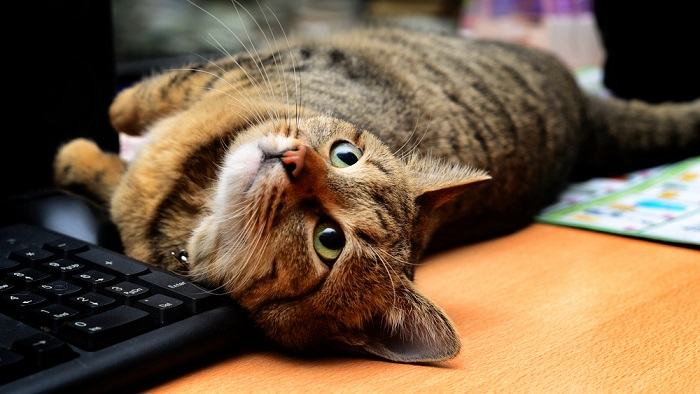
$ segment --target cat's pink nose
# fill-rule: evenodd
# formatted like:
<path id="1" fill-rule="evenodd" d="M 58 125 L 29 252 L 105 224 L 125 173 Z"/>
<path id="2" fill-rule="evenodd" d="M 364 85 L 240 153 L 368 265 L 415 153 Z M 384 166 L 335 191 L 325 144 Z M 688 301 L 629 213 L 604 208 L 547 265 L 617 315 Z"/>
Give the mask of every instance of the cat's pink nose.
<path id="1" fill-rule="evenodd" d="M 298 178 L 301 173 L 303 169 L 306 157 L 306 146 L 300 145 L 294 150 L 290 150 L 283 152 L 281 160 L 283 165 L 285 169 L 290 176 L 294 178 Z"/>

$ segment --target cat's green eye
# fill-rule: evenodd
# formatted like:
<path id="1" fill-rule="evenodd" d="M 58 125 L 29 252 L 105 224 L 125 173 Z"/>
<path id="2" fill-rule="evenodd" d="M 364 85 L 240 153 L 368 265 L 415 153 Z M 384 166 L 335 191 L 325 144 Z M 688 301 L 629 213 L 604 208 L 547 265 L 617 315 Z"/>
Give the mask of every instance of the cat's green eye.
<path id="1" fill-rule="evenodd" d="M 333 145 L 330 152 L 330 160 L 332 165 L 339 168 L 343 168 L 351 166 L 357 162 L 362 155 L 362 151 L 354 145 L 346 141 L 340 141 Z"/>
<path id="2" fill-rule="evenodd" d="M 345 244 L 345 239 L 340 227 L 333 223 L 321 221 L 316 227 L 314 231 L 314 238 L 313 240 L 314 248 L 316 252 L 326 264 L 330 264 L 337 259 Z"/>

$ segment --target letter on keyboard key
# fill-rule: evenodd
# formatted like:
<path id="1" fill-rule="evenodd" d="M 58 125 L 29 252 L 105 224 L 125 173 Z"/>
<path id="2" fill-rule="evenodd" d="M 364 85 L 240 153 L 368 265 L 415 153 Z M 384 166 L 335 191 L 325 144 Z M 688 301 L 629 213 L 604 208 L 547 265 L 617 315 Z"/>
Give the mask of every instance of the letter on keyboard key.
<path id="1" fill-rule="evenodd" d="M 213 295 L 207 290 L 176 276 L 157 271 L 154 271 L 148 274 L 138 277 L 138 280 L 158 287 L 165 293 L 171 295 L 184 301 L 191 313 L 199 313 L 213 306 L 219 297 Z"/>
<path id="2" fill-rule="evenodd" d="M 186 315 L 186 313 L 183 302 L 177 299 L 160 294 L 156 294 L 138 301 L 138 302 L 133 305 L 150 313 L 155 323 L 159 325 L 168 324 L 174 321 L 178 320 Z"/>
<path id="3" fill-rule="evenodd" d="M 143 274 L 149 271 L 147 267 L 143 264 L 139 263 L 124 256 L 95 249 L 90 249 L 90 250 L 76 254 L 75 257 L 94 264 L 100 267 L 127 277 Z"/>
<path id="4" fill-rule="evenodd" d="M 62 323 L 78 315 L 78 311 L 63 305 L 55 304 L 48 305 L 33 309 L 29 313 L 29 318 L 43 330 L 56 332 L 61 324 Z"/>
<path id="5" fill-rule="evenodd" d="M 134 300 L 140 298 L 148 293 L 149 289 L 145 286 L 132 283 L 128 282 L 123 282 L 112 285 L 106 286 L 104 289 L 107 293 L 129 304 Z"/>
<path id="6" fill-rule="evenodd" d="M 4 303 L 17 312 L 22 313 L 35 306 L 40 305 L 46 301 L 46 299 L 28 291 L 21 291 L 16 293 L 8 294 L 10 293 L 0 296 L 0 302 Z"/>
<path id="7" fill-rule="evenodd" d="M 68 323 L 62 328 L 61 332 L 68 341 L 85 350 L 94 351 L 137 335 L 149 328 L 150 322 L 150 318 L 147 312 L 127 306 L 120 306 L 116 308 L 93 316 L 81 319 Z"/>
<path id="8" fill-rule="evenodd" d="M 43 268 L 48 271 L 57 274 L 69 274 L 75 272 L 77 272 L 83 268 L 83 264 L 82 264 L 68 260 L 60 259 L 55 261 L 54 261 L 43 264 Z"/>

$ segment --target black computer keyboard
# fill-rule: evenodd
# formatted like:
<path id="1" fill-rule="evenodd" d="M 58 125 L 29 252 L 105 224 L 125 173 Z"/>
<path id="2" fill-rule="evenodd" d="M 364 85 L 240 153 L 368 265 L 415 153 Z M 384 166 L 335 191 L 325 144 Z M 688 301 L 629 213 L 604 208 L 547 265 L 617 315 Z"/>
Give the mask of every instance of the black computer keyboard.
<path id="1" fill-rule="evenodd" d="M 248 327 L 242 312 L 225 296 L 217 295 L 179 276 L 144 264 L 117 253 L 50 231 L 27 225 L 17 225 L 0 229 L 0 392 L 39 392 L 73 390 L 82 391 L 104 391 L 118 388 L 216 350 L 234 347 Z"/>

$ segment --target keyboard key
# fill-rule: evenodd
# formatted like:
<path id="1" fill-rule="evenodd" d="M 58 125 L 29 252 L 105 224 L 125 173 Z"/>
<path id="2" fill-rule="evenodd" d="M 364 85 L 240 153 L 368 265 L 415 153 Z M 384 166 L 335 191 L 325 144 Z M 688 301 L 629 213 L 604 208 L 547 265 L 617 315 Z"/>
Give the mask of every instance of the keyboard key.
<path id="1" fill-rule="evenodd" d="M 28 338 L 16 341 L 12 346 L 12 350 L 25 356 L 32 363 L 36 366 L 42 368 L 49 367 L 68 360 L 78 355 L 64 342 L 48 334 L 41 333 Z"/>
<path id="2" fill-rule="evenodd" d="M 23 245 L 22 241 L 14 236 L 3 236 L 0 240 L 0 252 L 2 253 L 2 257 L 7 257 L 11 251 L 17 249 Z"/>
<path id="3" fill-rule="evenodd" d="M 33 309 L 28 312 L 28 316 L 29 320 L 42 328 L 54 332 L 56 332 L 62 323 L 78 315 L 78 311 L 63 305 L 55 304 L 50 304 L 45 306 Z"/>
<path id="4" fill-rule="evenodd" d="M 59 300 L 78 293 L 83 290 L 78 286 L 70 283 L 63 280 L 58 280 L 39 285 L 37 288 L 38 291 L 47 297 L 55 300 Z"/>
<path id="5" fill-rule="evenodd" d="M 49 275 L 41 271 L 36 270 L 31 268 L 27 268 L 6 274 L 6 278 L 7 280 L 16 284 L 21 284 L 30 285 L 37 284 L 45 280 L 49 279 Z"/>
<path id="6" fill-rule="evenodd" d="M 20 285 L 35 285 L 49 279 L 51 277 L 49 275 L 41 271 L 36 270 L 31 268 L 26 268 L 24 269 L 6 274 L 7 281 Z"/>
<path id="7" fill-rule="evenodd" d="M 0 347 L 0 385 L 32 371 L 27 369 L 27 361 L 24 356 Z"/>
<path id="8" fill-rule="evenodd" d="M 84 264 L 62 259 L 57 260 L 42 264 L 43 269 L 49 272 L 63 275 L 77 272 L 84 268 Z"/>
<path id="9" fill-rule="evenodd" d="M 142 274 L 149 271 L 147 267 L 143 264 L 130 259 L 124 256 L 96 249 L 90 249 L 90 250 L 76 254 L 75 257 L 94 264 L 109 271 L 111 273 L 115 273 L 128 277 Z"/>
<path id="10" fill-rule="evenodd" d="M 148 329 L 150 325 L 150 321 L 149 314 L 141 310 L 127 306 L 118 306 L 117 308 L 92 316 L 81 319 L 68 323 L 62 327 L 61 333 L 68 341 L 85 350 L 93 351 L 127 339 L 136 335 Z"/>
<path id="11" fill-rule="evenodd" d="M 0 273 L 8 272 L 16 269 L 20 268 L 20 263 L 14 260 L 12 260 L 2 257 L 0 257 Z"/>
<path id="12" fill-rule="evenodd" d="M 17 260 L 32 263 L 37 263 L 42 262 L 49 261 L 57 257 L 52 253 L 43 249 L 33 246 L 29 246 L 29 247 L 17 250 L 11 252 L 10 257 Z"/>
<path id="13" fill-rule="evenodd" d="M 75 240 L 66 238 L 62 238 L 55 241 L 44 244 L 44 248 L 53 252 L 59 255 L 65 256 L 65 255 L 79 252 L 88 249 L 88 244 Z"/>
<path id="14" fill-rule="evenodd" d="M 33 307 L 43 304 L 46 300 L 45 298 L 28 291 L 21 291 L 0 296 L 0 302 L 1 302 L 20 314 Z"/>
<path id="15" fill-rule="evenodd" d="M 192 313 L 199 313 L 215 305 L 220 298 L 212 294 L 208 291 L 181 278 L 176 276 L 157 271 L 141 276 L 135 280 L 157 287 L 158 289 L 153 288 L 153 291 L 160 291 L 184 301 L 188 309 Z"/>
<path id="16" fill-rule="evenodd" d="M 32 327 L 17 320 L 2 313 L 0 313 L 0 346 L 9 349 L 15 341 L 26 338 L 39 333 L 40 331 Z"/>
<path id="17" fill-rule="evenodd" d="M 186 315 L 185 305 L 182 301 L 160 294 L 156 294 L 138 301 L 133 305 L 150 313 L 154 322 L 158 325 L 168 324 L 182 318 Z"/>
<path id="18" fill-rule="evenodd" d="M 114 306 L 115 300 L 112 298 L 92 292 L 91 292 L 78 296 L 68 298 L 68 303 L 89 314 L 95 314 Z"/>
<path id="19" fill-rule="evenodd" d="M 0 280 L 0 294 L 7 292 L 8 292 L 14 289 L 14 286 L 11 284 L 2 280 Z"/>
<path id="20" fill-rule="evenodd" d="M 133 300 L 143 297 L 150 291 L 146 286 L 140 285 L 128 282 L 122 282 L 116 284 L 107 286 L 104 288 L 105 292 L 114 297 L 121 300 L 129 305 Z"/>
<path id="21" fill-rule="evenodd" d="M 73 276 L 73 279 L 83 284 L 83 285 L 92 286 L 104 285 L 110 283 L 115 280 L 115 276 L 102 272 L 94 270 L 90 270 Z"/>

